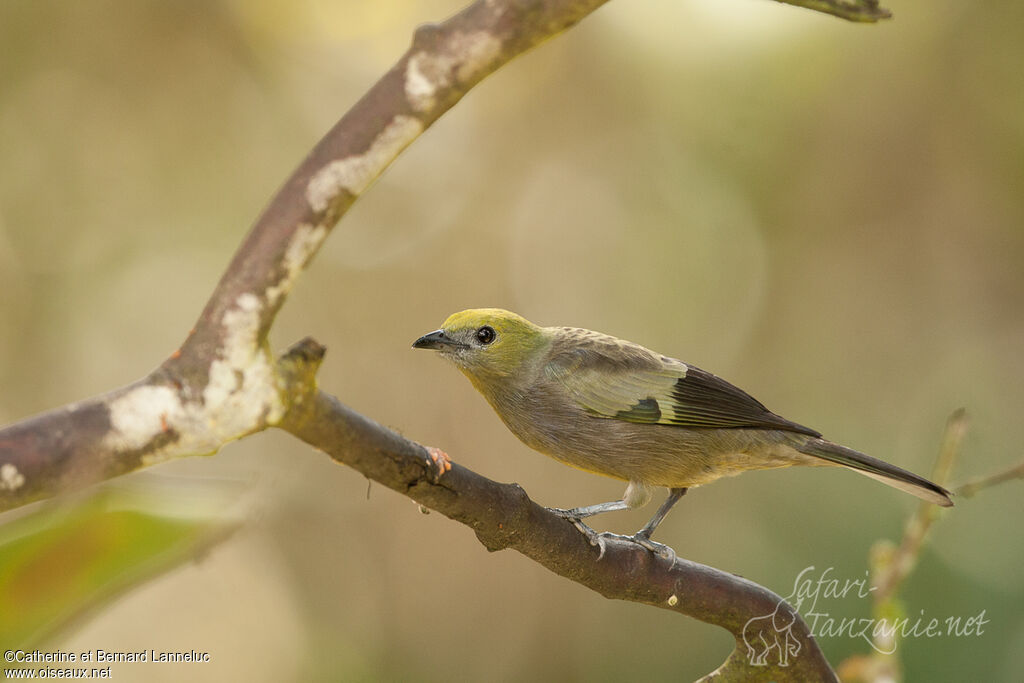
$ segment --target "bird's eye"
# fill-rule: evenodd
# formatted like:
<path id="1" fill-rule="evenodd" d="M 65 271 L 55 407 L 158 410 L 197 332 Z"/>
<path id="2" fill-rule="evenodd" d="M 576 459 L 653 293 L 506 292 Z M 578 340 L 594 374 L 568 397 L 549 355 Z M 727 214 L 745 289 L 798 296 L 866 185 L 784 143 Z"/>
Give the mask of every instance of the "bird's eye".
<path id="1" fill-rule="evenodd" d="M 482 344 L 486 345 L 492 343 L 496 336 L 496 334 L 493 328 L 489 326 L 483 326 L 476 331 L 476 339 Z"/>

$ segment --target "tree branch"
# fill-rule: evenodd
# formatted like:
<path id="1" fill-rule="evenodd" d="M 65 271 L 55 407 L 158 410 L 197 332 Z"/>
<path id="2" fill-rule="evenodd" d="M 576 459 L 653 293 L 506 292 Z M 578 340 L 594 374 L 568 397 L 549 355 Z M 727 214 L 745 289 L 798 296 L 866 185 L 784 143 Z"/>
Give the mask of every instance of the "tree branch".
<path id="1" fill-rule="evenodd" d="M 828 14 L 855 22 L 875 23 L 879 20 L 892 18 L 890 10 L 880 7 L 878 0 L 776 0 L 783 3 L 801 7 Z"/>
<path id="2" fill-rule="evenodd" d="M 673 564 L 628 541 L 609 540 L 603 558 L 570 523 L 533 502 L 518 484 L 499 484 L 455 463 L 447 473 L 438 469 L 426 449 L 346 407 L 335 398 L 319 390 L 278 425 L 338 461 L 424 505 L 470 527 L 488 551 L 512 548 L 557 574 L 592 589 L 607 598 L 631 601 L 671 610 L 726 629 L 736 638 L 736 647 L 724 664 L 706 680 L 763 680 L 828 681 L 837 680 L 802 617 L 777 594 L 741 577 L 677 557 Z M 792 648 L 786 666 L 773 661 L 752 666 L 749 647 L 759 654 L 767 645 L 759 639 L 762 635 L 782 639 L 782 647 Z"/>
<path id="3" fill-rule="evenodd" d="M 272 199 L 240 247 L 183 346 L 150 375 L 124 388 L 17 423 L 0 430 L 0 511 L 173 458 L 214 453 L 225 444 L 278 423 L 292 406 L 291 391 L 270 353 L 266 335 L 293 284 L 335 224 L 361 194 L 410 143 L 484 77 L 534 45 L 574 25 L 607 0 L 479 0 L 442 23 L 418 28 L 411 48 L 320 141 Z"/>

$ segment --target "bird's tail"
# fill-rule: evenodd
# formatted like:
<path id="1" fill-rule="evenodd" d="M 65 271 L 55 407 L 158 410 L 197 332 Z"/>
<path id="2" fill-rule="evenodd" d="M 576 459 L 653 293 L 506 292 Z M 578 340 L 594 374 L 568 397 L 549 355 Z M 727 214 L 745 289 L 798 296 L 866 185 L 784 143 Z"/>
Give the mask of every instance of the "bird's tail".
<path id="1" fill-rule="evenodd" d="M 853 469 L 859 473 L 906 492 L 932 503 L 945 507 L 953 506 L 949 491 L 926 479 L 881 460 L 820 438 L 811 438 L 806 442 L 795 447 L 802 453 Z"/>

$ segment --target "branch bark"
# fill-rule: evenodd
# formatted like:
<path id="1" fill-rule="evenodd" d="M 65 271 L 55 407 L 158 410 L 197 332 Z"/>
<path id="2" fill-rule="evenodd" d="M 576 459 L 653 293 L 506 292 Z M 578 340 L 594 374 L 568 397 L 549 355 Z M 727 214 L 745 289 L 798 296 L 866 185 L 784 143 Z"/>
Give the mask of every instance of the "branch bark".
<path id="1" fill-rule="evenodd" d="M 607 598 L 632 601 L 674 611 L 726 629 L 734 636 L 737 645 L 723 665 L 703 680 L 782 681 L 838 681 L 803 619 L 785 600 L 769 590 L 739 576 L 679 558 L 673 563 L 627 541 L 609 540 L 603 558 L 570 523 L 533 502 L 519 485 L 497 483 L 455 463 L 448 472 L 438 469 L 425 448 L 355 412 L 330 395 L 317 390 L 278 426 L 372 479 L 473 529 L 480 542 L 490 551 L 512 548 L 557 574 L 592 589 Z M 751 664 L 764 654 L 770 655 L 762 665 Z"/>
<path id="2" fill-rule="evenodd" d="M 457 466 L 434 482 L 425 449 L 354 413 L 316 388 L 315 373 L 324 349 L 307 339 L 275 361 L 267 343 L 268 332 L 293 285 L 338 220 L 408 144 L 461 99 L 479 81 L 521 53 L 571 27 L 607 0 L 478 0 L 444 22 L 418 28 L 410 49 L 342 118 L 313 149 L 267 206 L 238 250 L 182 347 L 150 374 L 127 387 L 0 428 L 0 512 L 176 457 L 214 453 L 226 443 L 272 426 L 280 426 L 367 475 L 471 527 L 488 549 L 514 548 L 556 572 L 608 596 L 668 608 L 726 628 L 737 638 L 738 647 L 713 677 L 724 679 L 835 680 L 832 672 L 799 615 L 775 594 L 739 577 L 680 559 L 672 566 L 629 543 L 611 542 L 602 561 L 571 525 L 534 504 L 518 486 L 498 484 Z M 784 636 L 780 651 L 800 650 L 790 665 L 751 666 L 743 647 L 753 619 L 770 619 L 758 636 Z M 874 0 L 779 0 L 857 21 L 872 21 L 889 16 Z"/>
<path id="3" fill-rule="evenodd" d="M 783 3 L 801 7 L 828 14 L 852 21 L 858 22 L 871 23 L 890 18 L 892 15 L 890 11 L 880 6 L 878 0 L 776 0 Z"/>

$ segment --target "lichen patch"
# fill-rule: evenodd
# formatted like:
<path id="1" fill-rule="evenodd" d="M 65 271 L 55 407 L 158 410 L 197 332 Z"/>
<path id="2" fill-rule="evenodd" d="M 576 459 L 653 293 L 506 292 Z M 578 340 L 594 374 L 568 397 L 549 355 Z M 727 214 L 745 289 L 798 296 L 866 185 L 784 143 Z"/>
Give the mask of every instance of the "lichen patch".
<path id="1" fill-rule="evenodd" d="M 307 184 L 306 198 L 311 208 L 317 212 L 323 212 L 344 190 L 353 195 L 359 195 L 372 183 L 405 147 L 423 131 L 423 124 L 415 117 L 397 114 L 377 136 L 366 151 L 330 162 L 316 172 Z"/>
<path id="2" fill-rule="evenodd" d="M 471 32 L 455 32 L 437 53 L 422 51 L 416 52 L 407 61 L 404 86 L 407 101 L 415 111 L 424 112 L 431 110 L 436 104 L 436 95 L 438 90 L 471 81 L 483 72 L 500 52 L 502 44 L 498 38 L 485 31 Z"/>
<path id="3" fill-rule="evenodd" d="M 136 387 L 109 403 L 109 413 L 111 428 L 105 439 L 106 443 L 118 450 L 127 451 L 139 450 L 148 444 L 170 423 L 182 413 L 182 405 L 176 392 L 168 386 L 148 385 Z"/>
<path id="4" fill-rule="evenodd" d="M 270 305 L 275 305 L 282 295 L 290 291 L 295 281 L 309 260 L 319 247 L 327 235 L 327 227 L 322 225 L 315 226 L 305 223 L 298 226 L 286 249 L 283 262 L 284 273 L 281 279 L 274 285 L 267 289 L 267 300 Z"/>
<path id="5" fill-rule="evenodd" d="M 406 68 L 405 89 L 406 98 L 414 110 L 421 112 L 427 112 L 435 106 L 435 94 L 438 87 L 438 75 L 433 73 L 430 77 L 423 70 L 433 63 L 429 54 L 422 51 L 416 53 L 409 58 Z"/>
<path id="6" fill-rule="evenodd" d="M 457 69 L 457 76 L 460 83 L 465 83 L 478 75 L 499 55 L 502 45 L 501 41 L 493 35 L 484 31 L 479 31 L 474 33 L 456 34 L 454 52 L 461 53 L 463 57 Z"/>
<path id="7" fill-rule="evenodd" d="M 135 453 L 149 449 L 141 458 L 143 465 L 151 465 L 182 455 L 191 455 L 216 452 L 224 444 L 281 419 L 285 411 L 273 362 L 265 348 L 257 344 L 263 303 L 255 294 L 245 293 L 222 316 L 223 344 L 219 355 L 210 366 L 208 380 L 200 398 L 189 398 L 180 391 L 165 385 L 145 385 L 132 388 L 109 403 L 111 427 L 104 440 L 106 446 L 122 453 Z M 177 433 L 177 438 L 154 447 L 170 429 Z M 294 258 L 303 258 L 297 246 Z"/>
<path id="8" fill-rule="evenodd" d="M 223 315 L 224 337 L 222 355 L 211 364 L 208 383 L 203 392 L 204 409 L 211 418 L 209 425 L 210 431 L 223 442 L 238 437 L 256 427 L 264 416 L 272 424 L 284 415 L 284 406 L 278 391 L 273 365 L 268 353 L 257 345 L 262 305 L 258 297 L 250 293 L 239 295 L 235 306 Z"/>
<path id="9" fill-rule="evenodd" d="M 18 470 L 16 466 L 10 463 L 5 463 L 0 468 L 0 490 L 15 491 L 25 483 L 25 476 Z"/>

